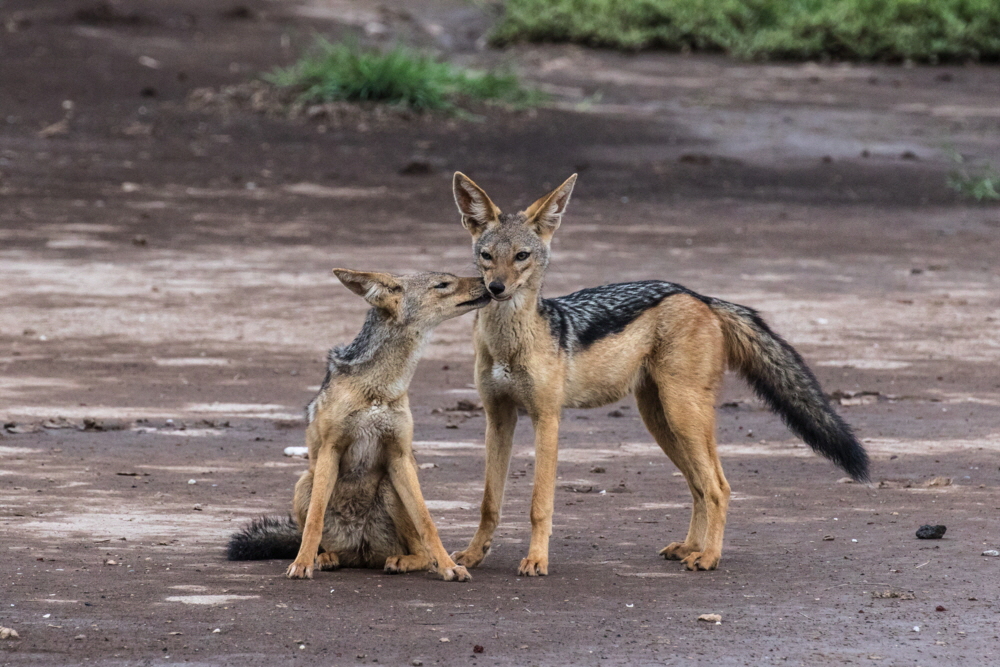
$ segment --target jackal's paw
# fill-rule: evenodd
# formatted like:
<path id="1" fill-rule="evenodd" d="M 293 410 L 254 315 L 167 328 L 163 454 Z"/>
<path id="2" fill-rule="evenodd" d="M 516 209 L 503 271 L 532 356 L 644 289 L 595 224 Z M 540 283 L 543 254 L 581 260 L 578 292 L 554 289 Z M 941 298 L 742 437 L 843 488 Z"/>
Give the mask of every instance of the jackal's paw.
<path id="1" fill-rule="evenodd" d="M 321 570 L 336 570 L 340 568 L 339 558 L 335 552 L 325 552 L 319 555 L 316 560 L 316 567 Z"/>
<path id="2" fill-rule="evenodd" d="M 688 571 L 694 571 L 699 570 L 704 571 L 716 569 L 722 555 L 718 553 L 713 554 L 707 551 L 703 552 L 693 552 L 681 561 Z"/>
<path id="3" fill-rule="evenodd" d="M 458 564 L 470 568 L 478 566 L 484 559 L 490 550 L 490 545 L 488 544 L 481 548 L 470 546 L 466 550 L 452 553 L 451 558 Z"/>
<path id="4" fill-rule="evenodd" d="M 698 549 L 683 542 L 673 542 L 659 552 L 660 555 L 669 560 L 683 560 Z"/>
<path id="5" fill-rule="evenodd" d="M 415 571 L 426 570 L 431 565 L 427 558 L 409 554 L 411 555 L 392 556 L 388 557 L 384 566 L 384 572 L 392 574 L 396 574 Z"/>
<path id="6" fill-rule="evenodd" d="M 538 576 L 544 576 L 548 574 L 548 557 L 533 557 L 529 556 L 521 561 L 518 571 L 518 576 L 527 576 L 531 577 Z"/>
<path id="7" fill-rule="evenodd" d="M 466 582 L 471 581 L 472 578 L 468 571 L 465 567 L 458 565 L 453 567 L 441 568 L 439 573 L 444 581 Z"/>
<path id="8" fill-rule="evenodd" d="M 286 571 L 286 577 L 292 579 L 312 579 L 313 575 L 314 567 L 312 563 L 302 563 L 295 561 L 290 565 Z"/>

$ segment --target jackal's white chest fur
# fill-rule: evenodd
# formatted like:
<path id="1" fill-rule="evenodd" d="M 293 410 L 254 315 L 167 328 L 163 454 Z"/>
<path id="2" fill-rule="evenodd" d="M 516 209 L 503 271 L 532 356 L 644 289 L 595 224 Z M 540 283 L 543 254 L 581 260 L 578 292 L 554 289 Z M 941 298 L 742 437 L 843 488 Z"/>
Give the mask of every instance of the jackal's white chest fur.
<path id="1" fill-rule="evenodd" d="M 383 403 L 373 403 L 367 407 L 353 413 L 350 418 L 351 444 L 344 452 L 341 467 L 357 470 L 362 469 L 370 469 L 378 465 L 383 459 L 383 443 L 394 433 L 397 422 L 392 409 Z"/>
<path id="2" fill-rule="evenodd" d="M 506 386 L 510 384 L 512 380 L 511 368 L 506 364 L 497 362 L 492 365 L 492 379 L 497 385 Z"/>

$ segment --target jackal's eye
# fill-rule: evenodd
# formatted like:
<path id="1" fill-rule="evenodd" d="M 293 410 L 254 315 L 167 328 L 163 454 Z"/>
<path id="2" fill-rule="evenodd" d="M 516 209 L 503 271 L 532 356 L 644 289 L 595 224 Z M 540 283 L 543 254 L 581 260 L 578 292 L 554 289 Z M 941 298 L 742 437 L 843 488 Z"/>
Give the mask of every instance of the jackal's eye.
<path id="1" fill-rule="evenodd" d="M 450 283 L 446 282 L 443 282 L 436 285 L 435 284 L 435 289 L 444 289 L 450 286 Z"/>
<path id="2" fill-rule="evenodd" d="M 480 254 L 481 258 L 485 260 L 492 260 L 493 258 L 491 254 L 483 250 Z"/>
<path id="3" fill-rule="evenodd" d="M 523 261 L 527 259 L 530 255 L 530 253 L 526 251 L 520 251 L 522 252 L 518 252 L 515 256 L 515 260 L 519 261 Z"/>

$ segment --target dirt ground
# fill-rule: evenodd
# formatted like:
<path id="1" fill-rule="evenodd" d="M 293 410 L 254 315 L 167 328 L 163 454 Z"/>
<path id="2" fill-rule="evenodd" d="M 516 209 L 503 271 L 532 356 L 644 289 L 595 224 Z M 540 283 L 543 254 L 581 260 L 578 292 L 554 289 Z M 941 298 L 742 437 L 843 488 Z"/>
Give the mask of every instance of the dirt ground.
<path id="1" fill-rule="evenodd" d="M 0 358 L 0 623 L 21 637 L 0 642 L 1 665 L 538 665 L 985 664 L 1000 637 L 1000 558 L 980 555 L 1000 546 L 1000 374 L 1000 209 L 963 203 L 945 184 L 955 153 L 1000 164 L 1000 68 L 979 66 L 917 67 L 739 63 L 718 57 L 609 53 L 562 46 L 521 47 L 501 54 L 480 48 L 489 18 L 479 4 L 458 1 L 263 0 L 238 4 L 169 0 L 116 3 L 0 1 Z M 720 450 L 734 493 L 721 569 L 690 574 L 655 553 L 686 530 L 690 500 L 684 481 L 644 431 L 632 402 L 564 415 L 550 577 L 518 579 L 516 567 L 527 548 L 533 451 L 527 423 L 518 429 L 504 518 L 492 553 L 468 585 L 358 570 L 319 573 L 313 581 L 286 581 L 283 562 L 229 563 L 222 557 L 225 538 L 250 516 L 287 511 L 295 479 L 307 464 L 282 452 L 304 441 L 301 410 L 322 378 L 324 351 L 357 332 L 365 306 L 330 276 L 331 267 L 472 272 L 468 241 L 452 203 L 449 178 L 457 168 L 475 178 L 506 209 L 525 205 L 575 171 L 581 174 L 570 210 L 555 239 L 548 295 L 602 283 L 656 277 L 757 308 L 804 354 L 872 454 L 875 485 L 842 484 L 843 473 L 810 453 L 735 380 L 727 383 L 718 413 Z M 381 118 L 367 112 L 343 121 L 270 118 L 243 108 L 189 109 L 191 90 L 233 84 L 291 60 L 319 34 L 347 32 L 434 47 L 471 66 L 506 62 L 553 96 L 548 106 L 532 111 L 485 110 L 479 120 Z M 469 316 L 441 326 L 411 387 L 419 459 L 424 490 L 448 549 L 462 548 L 475 530 L 482 485 L 483 419 L 479 411 L 448 410 L 473 399 Z M 916 540 L 920 524 L 945 524 L 944 540 Z M 696 621 L 704 613 L 722 614 L 721 624 Z"/>

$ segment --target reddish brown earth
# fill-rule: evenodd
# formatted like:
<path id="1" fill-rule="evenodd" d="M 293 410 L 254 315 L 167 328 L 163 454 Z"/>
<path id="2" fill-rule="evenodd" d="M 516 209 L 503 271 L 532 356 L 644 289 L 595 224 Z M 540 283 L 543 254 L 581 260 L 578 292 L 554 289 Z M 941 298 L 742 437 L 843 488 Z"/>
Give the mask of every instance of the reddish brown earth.
<path id="1" fill-rule="evenodd" d="M 1000 210 L 963 202 L 945 186 L 953 152 L 1000 164 L 1000 70 L 990 67 L 913 68 L 797 64 L 752 65 L 711 57 L 592 52 L 570 47 L 526 47 L 500 54 L 475 50 L 488 17 L 464 2 L 257 2 L 231 13 L 235 5 L 177 0 L 116 3 L 117 12 L 75 13 L 95 4 L 4 0 L 0 13 L 0 418 L 11 425 L 0 438 L 0 623 L 21 637 L 0 642 L 2 665 L 508 664 L 512 665 L 813 664 L 929 665 L 986 663 L 1000 636 L 1000 559 L 980 555 L 999 546 L 1000 354 Z M 356 569 L 318 574 L 314 581 L 286 581 L 283 562 L 229 563 L 222 558 L 226 536 L 250 516 L 285 511 L 303 461 L 282 456 L 284 447 L 303 444 L 301 409 L 322 377 L 324 351 L 357 331 L 365 308 L 329 275 L 331 267 L 471 272 L 468 243 L 451 202 L 448 179 L 457 168 L 477 179 L 504 208 L 521 207 L 576 170 L 581 178 L 555 247 L 547 294 L 606 282 L 656 277 L 757 308 L 803 352 L 873 455 L 874 487 L 838 483 L 842 473 L 810 453 L 734 379 L 719 409 L 719 446 L 734 493 L 723 561 L 715 573 L 687 573 L 655 553 L 686 530 L 690 500 L 684 483 L 642 427 L 631 401 L 590 412 L 567 411 L 562 430 L 560 484 L 592 492 L 559 491 L 548 578 L 515 577 L 527 544 L 532 451 L 530 428 L 519 429 L 504 520 L 493 552 L 468 585 Z M 291 59 L 319 33 L 336 35 L 359 26 L 387 43 L 395 39 L 444 49 L 455 62 L 508 62 L 554 95 L 550 105 L 532 112 L 486 111 L 481 121 L 358 117 L 347 123 L 272 119 L 245 110 L 189 111 L 189 91 L 239 82 Z M 472 398 L 469 317 L 441 326 L 412 387 L 418 453 L 424 490 L 448 548 L 464 547 L 476 525 L 483 453 L 481 413 L 440 410 Z M 122 430 L 50 429 L 38 424 L 60 417 Z M 948 525 L 943 541 L 918 541 L 913 532 L 923 523 Z M 414 158 L 432 165 L 429 176 L 399 174 Z M 721 626 L 695 620 L 704 613 L 721 613 Z"/>

